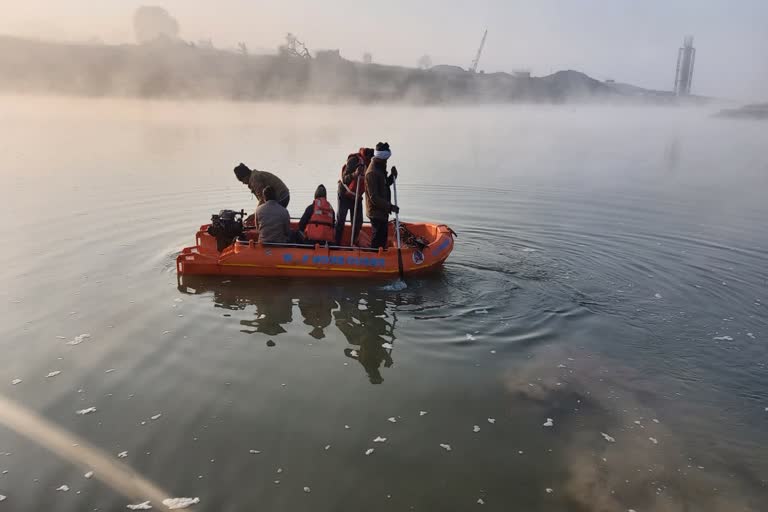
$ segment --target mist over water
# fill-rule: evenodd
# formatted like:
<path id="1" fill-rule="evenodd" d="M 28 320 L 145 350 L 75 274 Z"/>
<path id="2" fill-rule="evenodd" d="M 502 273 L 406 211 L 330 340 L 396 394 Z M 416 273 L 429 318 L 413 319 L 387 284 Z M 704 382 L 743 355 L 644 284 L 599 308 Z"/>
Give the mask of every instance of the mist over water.
<path id="1" fill-rule="evenodd" d="M 0 415 L 0 490 L 11 510 L 116 510 L 160 495 L 201 497 L 200 510 L 498 510 L 759 511 L 767 499 L 768 356 L 766 191 L 768 167 L 761 124 L 712 118 L 712 109 L 526 105 L 450 108 L 86 100 L 0 97 L 0 236 L 4 242 L 0 258 L 0 394 L 7 403 Z M 407 280 L 405 289 L 391 283 L 244 279 L 176 279 L 174 257 L 212 213 L 224 208 L 254 208 L 255 202 L 231 174 L 237 162 L 279 174 L 291 189 L 291 214 L 299 214 L 320 182 L 333 190 L 346 154 L 381 140 L 391 143 L 403 219 L 445 222 L 458 232 L 456 247 L 441 273 Z M 142 478 L 126 486 L 122 464 Z M 98 463 L 92 480 L 82 475 Z M 95 414 L 75 414 L 93 405 Z"/>

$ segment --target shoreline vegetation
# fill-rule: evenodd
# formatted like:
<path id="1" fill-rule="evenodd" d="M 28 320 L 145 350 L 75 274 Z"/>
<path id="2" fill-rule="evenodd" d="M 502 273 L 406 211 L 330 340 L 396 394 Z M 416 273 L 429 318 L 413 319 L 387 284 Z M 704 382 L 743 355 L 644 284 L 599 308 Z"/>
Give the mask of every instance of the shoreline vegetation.
<path id="1" fill-rule="evenodd" d="M 281 52 L 270 55 L 253 55 L 161 39 L 145 44 L 108 45 L 102 44 L 69 44 L 0 36 L 0 91 L 9 93 L 56 94 L 95 97 L 129 97 L 153 99 L 225 99 L 237 101 L 311 101 L 363 103 L 400 102 L 415 105 L 505 103 L 544 103 L 601 102 L 667 104 L 671 105 L 707 103 L 708 99 L 694 96 L 682 99 L 666 91 L 656 91 L 619 83 L 598 81 L 578 71 L 568 70 L 541 77 L 533 77 L 526 73 L 472 73 L 457 66 L 438 66 L 422 69 L 350 61 L 343 58 L 337 50 L 318 51 L 314 58 L 304 58 Z"/>

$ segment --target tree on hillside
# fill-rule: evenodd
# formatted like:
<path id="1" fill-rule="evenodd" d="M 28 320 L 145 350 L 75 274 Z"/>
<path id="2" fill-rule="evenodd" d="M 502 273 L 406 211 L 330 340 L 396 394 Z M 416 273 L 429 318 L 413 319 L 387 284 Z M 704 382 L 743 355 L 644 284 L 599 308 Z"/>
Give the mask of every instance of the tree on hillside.
<path id="1" fill-rule="evenodd" d="M 420 57 L 417 63 L 417 67 L 420 69 L 428 69 L 432 67 L 432 61 L 430 56 L 428 55 L 422 55 L 424 56 Z"/>
<path id="2" fill-rule="evenodd" d="M 178 39 L 179 31 L 179 25 L 176 19 L 167 12 L 164 8 L 157 6 L 141 6 L 135 12 L 133 21 L 135 36 L 138 43 L 143 44 L 150 43 L 157 40 L 170 40 L 174 41 Z"/>
<path id="3" fill-rule="evenodd" d="M 368 52 L 367 52 L 363 54 L 363 63 L 368 64 L 372 64 L 373 60 L 372 54 Z"/>

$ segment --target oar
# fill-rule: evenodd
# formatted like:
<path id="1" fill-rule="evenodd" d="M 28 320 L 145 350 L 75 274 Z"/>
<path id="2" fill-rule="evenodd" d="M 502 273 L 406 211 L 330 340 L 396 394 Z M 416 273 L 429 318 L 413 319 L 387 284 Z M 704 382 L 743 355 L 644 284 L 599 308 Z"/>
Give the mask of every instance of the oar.
<path id="1" fill-rule="evenodd" d="M 355 193 L 355 203 L 353 213 L 353 219 L 351 233 L 351 239 L 350 246 L 354 247 L 355 234 L 356 220 L 358 208 L 359 188 L 359 177 L 355 179 L 356 186 Z"/>
<path id="2" fill-rule="evenodd" d="M 400 224 L 399 217 L 399 206 L 396 212 L 396 235 L 398 255 L 398 267 L 400 279 L 402 280 L 404 275 L 403 266 L 402 254 L 401 247 Z M 397 208 L 398 205 L 396 180 L 397 182 L 397 174 L 393 180 L 394 200 L 394 204 Z M 392 168 L 396 170 L 395 166 Z"/>

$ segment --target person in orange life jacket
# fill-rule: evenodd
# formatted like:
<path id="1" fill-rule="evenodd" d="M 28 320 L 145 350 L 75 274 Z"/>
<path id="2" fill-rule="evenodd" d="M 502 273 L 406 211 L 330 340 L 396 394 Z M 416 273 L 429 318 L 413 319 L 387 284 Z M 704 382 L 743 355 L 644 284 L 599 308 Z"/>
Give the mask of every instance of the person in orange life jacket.
<path id="1" fill-rule="evenodd" d="M 335 243 L 341 245 L 344 227 L 348 216 L 355 224 L 353 233 L 355 242 L 359 239 L 359 234 L 363 221 L 363 213 L 362 202 L 365 189 L 364 174 L 373 156 L 374 150 L 370 148 L 360 148 L 359 152 L 349 155 L 345 164 L 342 168 L 341 175 L 338 185 L 338 206 Z M 357 215 L 354 219 L 355 206 L 357 206 Z M 354 204 L 357 197 L 357 205 Z"/>
<path id="2" fill-rule="evenodd" d="M 372 228 L 371 243 L 372 248 L 387 248 L 388 220 L 390 213 L 399 213 L 399 208 L 391 202 L 391 193 L 390 188 L 397 176 L 397 169 L 392 167 L 390 176 L 387 176 L 387 161 L 391 155 L 389 144 L 380 142 L 376 146 L 373 158 L 365 173 L 366 195 L 366 213 L 370 220 Z"/>
<path id="3" fill-rule="evenodd" d="M 335 240 L 335 216 L 334 211 L 327 199 L 327 193 L 325 187 L 321 184 L 316 189 L 313 203 L 308 206 L 301 218 L 298 227 L 299 232 L 303 233 L 306 243 L 333 243 Z"/>

